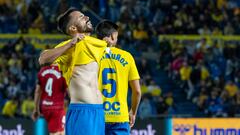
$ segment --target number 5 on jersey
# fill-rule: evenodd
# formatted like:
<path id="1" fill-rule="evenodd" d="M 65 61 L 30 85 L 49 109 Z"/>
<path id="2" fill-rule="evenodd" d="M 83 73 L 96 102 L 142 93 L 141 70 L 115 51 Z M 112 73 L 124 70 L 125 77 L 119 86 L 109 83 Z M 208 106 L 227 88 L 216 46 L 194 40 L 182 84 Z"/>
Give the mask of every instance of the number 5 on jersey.
<path id="1" fill-rule="evenodd" d="M 116 94 L 116 81 L 113 79 L 109 79 L 108 76 L 109 73 L 112 77 L 115 72 L 116 74 L 116 71 L 112 68 L 105 68 L 102 72 L 102 84 L 104 85 L 111 84 L 111 90 L 112 91 L 108 92 L 107 89 L 103 89 L 102 93 L 105 97 L 110 98 L 114 97 Z"/>

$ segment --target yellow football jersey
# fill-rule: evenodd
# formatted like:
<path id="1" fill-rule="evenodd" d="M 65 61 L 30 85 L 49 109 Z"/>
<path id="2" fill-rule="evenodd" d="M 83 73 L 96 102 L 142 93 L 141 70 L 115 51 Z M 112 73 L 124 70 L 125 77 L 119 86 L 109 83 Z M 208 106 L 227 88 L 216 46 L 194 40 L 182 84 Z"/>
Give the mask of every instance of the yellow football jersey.
<path id="1" fill-rule="evenodd" d="M 65 77 L 67 84 L 69 84 L 69 80 L 72 74 L 73 69 L 75 65 L 81 65 L 90 63 L 94 61 L 96 61 L 99 65 L 100 60 L 103 55 L 105 49 L 107 45 L 108 44 L 104 41 L 93 37 L 87 36 L 85 36 L 85 37 L 82 41 L 78 42 L 75 46 L 69 49 L 63 54 L 54 61 L 54 63 L 57 63 L 60 69 L 63 73 L 64 78 Z M 68 40 L 62 42 L 54 48 L 60 47 L 66 44 L 72 40 Z"/>
<path id="2" fill-rule="evenodd" d="M 110 51 L 107 51 L 108 47 L 106 50 L 100 61 L 99 68 L 99 89 L 101 90 L 103 97 L 104 104 L 105 118 L 106 122 L 128 122 L 129 118 L 127 100 L 128 86 L 128 82 L 132 80 L 136 80 L 140 79 L 136 65 L 134 60 L 131 54 L 127 52 L 117 48 L 111 46 Z"/>

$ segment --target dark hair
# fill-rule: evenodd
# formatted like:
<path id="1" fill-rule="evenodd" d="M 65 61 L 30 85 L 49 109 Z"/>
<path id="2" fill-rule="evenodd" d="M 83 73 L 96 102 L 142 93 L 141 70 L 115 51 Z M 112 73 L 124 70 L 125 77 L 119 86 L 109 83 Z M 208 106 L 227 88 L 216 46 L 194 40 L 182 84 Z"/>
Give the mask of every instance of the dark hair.
<path id="1" fill-rule="evenodd" d="M 118 25 L 108 20 L 105 20 L 101 21 L 101 22 L 97 24 L 96 29 L 97 38 L 102 39 L 105 37 L 109 36 L 114 32 L 118 31 L 118 27 L 119 29 Z"/>
<path id="2" fill-rule="evenodd" d="M 72 7 L 70 8 L 66 11 L 58 16 L 57 22 L 57 26 L 58 30 L 64 33 L 65 34 L 67 34 L 67 26 L 69 22 L 70 19 L 69 14 L 75 11 L 80 11 L 75 8 Z"/>

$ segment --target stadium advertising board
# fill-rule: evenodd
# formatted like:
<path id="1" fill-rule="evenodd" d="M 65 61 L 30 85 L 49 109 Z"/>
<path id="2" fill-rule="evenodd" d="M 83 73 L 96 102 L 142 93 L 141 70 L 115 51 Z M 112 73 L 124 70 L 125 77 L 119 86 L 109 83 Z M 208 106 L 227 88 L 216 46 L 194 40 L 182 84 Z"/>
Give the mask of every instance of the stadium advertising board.
<path id="1" fill-rule="evenodd" d="M 131 135 L 164 135 L 164 130 L 165 126 L 164 121 L 163 119 L 151 118 L 153 119 L 137 119 L 134 126 L 131 130 Z"/>
<path id="2" fill-rule="evenodd" d="M 28 119 L 18 118 L 20 119 L 16 118 L 1 118 L 0 116 L 0 135 L 33 135 L 33 124 L 32 120 Z"/>
<path id="3" fill-rule="evenodd" d="M 240 119 L 234 118 L 175 118 L 173 119 L 172 120 L 172 125 L 171 129 L 172 131 L 172 135 L 240 135 Z"/>

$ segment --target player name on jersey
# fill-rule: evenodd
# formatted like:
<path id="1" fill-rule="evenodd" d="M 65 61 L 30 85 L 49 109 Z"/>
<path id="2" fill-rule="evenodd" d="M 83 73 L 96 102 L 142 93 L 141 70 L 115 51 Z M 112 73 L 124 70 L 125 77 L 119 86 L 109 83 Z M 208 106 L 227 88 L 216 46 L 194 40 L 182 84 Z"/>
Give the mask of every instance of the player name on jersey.
<path id="1" fill-rule="evenodd" d="M 54 69 L 48 69 L 44 71 L 41 73 L 41 77 L 42 75 L 43 77 L 48 74 L 52 74 L 56 76 L 58 80 L 61 76 L 61 73 L 57 71 Z"/>
<path id="2" fill-rule="evenodd" d="M 104 55 L 103 56 L 101 59 L 101 60 L 106 59 L 113 59 L 119 61 L 124 68 L 128 63 L 125 59 L 121 57 L 121 54 L 118 54 L 108 53 Z"/>

